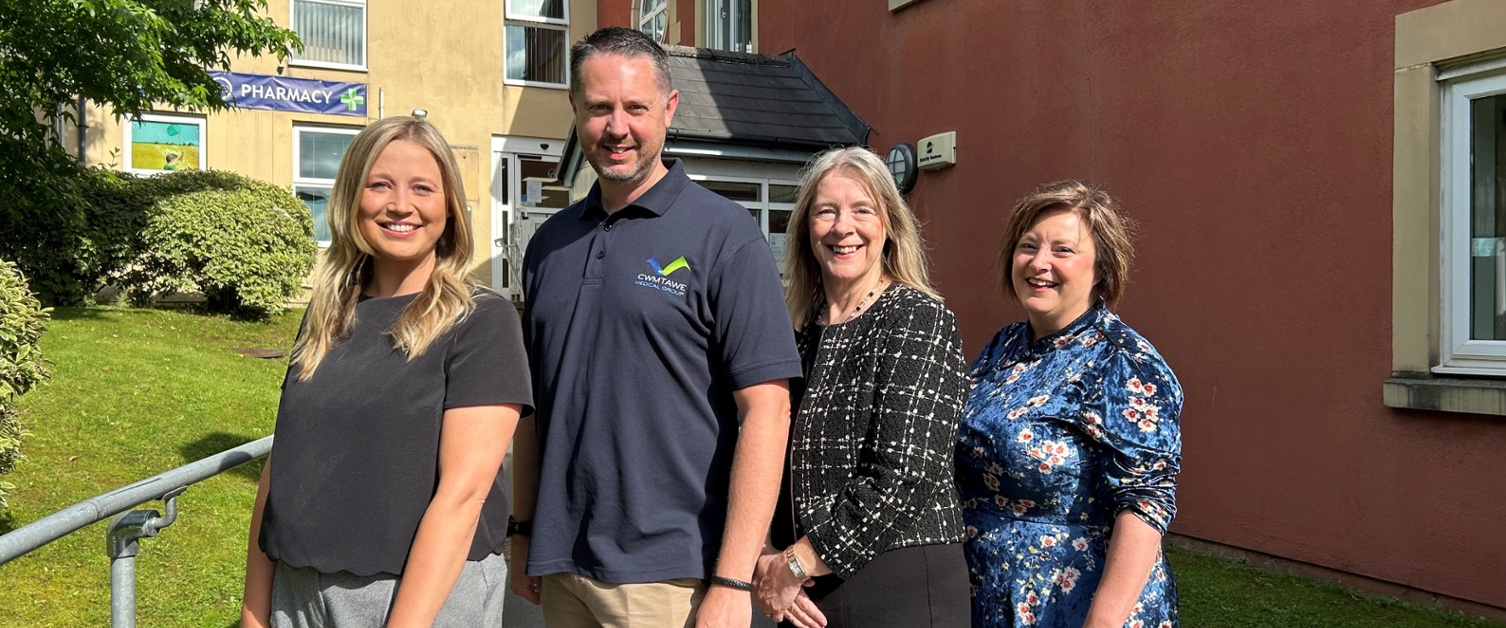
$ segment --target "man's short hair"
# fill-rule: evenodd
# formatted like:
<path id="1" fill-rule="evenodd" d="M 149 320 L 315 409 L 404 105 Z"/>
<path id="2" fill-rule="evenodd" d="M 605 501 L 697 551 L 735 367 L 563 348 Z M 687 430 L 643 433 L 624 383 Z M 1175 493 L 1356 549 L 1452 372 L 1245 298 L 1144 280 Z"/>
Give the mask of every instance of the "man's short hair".
<path id="1" fill-rule="evenodd" d="M 573 95 L 580 96 L 581 80 L 581 67 L 587 59 L 601 55 L 612 54 L 630 57 L 642 57 L 650 60 L 655 70 L 661 92 L 667 97 L 672 89 L 668 55 L 660 45 L 641 31 L 622 27 L 606 27 L 592 33 L 572 46 L 570 53 L 570 88 Z"/>

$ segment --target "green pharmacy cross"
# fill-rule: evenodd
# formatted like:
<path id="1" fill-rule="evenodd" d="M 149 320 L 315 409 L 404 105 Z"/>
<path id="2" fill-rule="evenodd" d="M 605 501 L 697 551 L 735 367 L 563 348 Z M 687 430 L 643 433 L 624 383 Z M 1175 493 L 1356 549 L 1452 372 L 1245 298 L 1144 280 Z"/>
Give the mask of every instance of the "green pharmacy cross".
<path id="1" fill-rule="evenodd" d="M 357 107 L 364 103 L 364 98 L 353 88 L 346 91 L 340 98 L 341 102 L 346 105 L 349 111 L 355 111 Z"/>

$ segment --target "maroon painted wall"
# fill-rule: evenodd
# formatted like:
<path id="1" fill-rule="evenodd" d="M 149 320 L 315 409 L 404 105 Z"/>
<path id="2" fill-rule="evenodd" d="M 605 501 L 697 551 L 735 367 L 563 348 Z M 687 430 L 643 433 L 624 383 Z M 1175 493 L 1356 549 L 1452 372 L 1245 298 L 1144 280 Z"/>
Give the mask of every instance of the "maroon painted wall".
<path id="1" fill-rule="evenodd" d="M 602 28 L 610 26 L 619 26 L 635 28 L 636 24 L 632 0 L 597 0 L 597 27 Z"/>
<path id="2" fill-rule="evenodd" d="M 996 288 L 998 238 L 1013 202 L 1038 183 L 1072 177 L 1093 179 L 1120 197 L 1141 224 L 1138 257 L 1121 314 L 1163 351 L 1185 385 L 1184 464 L 1175 532 L 1506 608 L 1505 418 L 1389 410 L 1381 404 L 1381 385 L 1390 373 L 1392 83 L 1394 16 L 1435 1 L 1373 0 L 1266 3 L 925 0 L 893 14 L 878 0 L 760 0 L 760 50 L 772 54 L 791 49 L 874 129 L 869 142 L 879 151 L 938 132 L 958 131 L 958 166 L 922 175 L 912 198 L 932 247 L 933 268 L 962 325 L 969 353 L 1021 313 Z"/>

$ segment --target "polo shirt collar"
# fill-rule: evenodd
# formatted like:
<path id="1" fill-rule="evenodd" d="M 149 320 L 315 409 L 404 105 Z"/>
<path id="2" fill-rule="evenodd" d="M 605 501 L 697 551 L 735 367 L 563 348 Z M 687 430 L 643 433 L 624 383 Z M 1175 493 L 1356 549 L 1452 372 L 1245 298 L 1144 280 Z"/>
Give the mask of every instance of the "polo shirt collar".
<path id="1" fill-rule="evenodd" d="M 661 161 L 669 171 L 648 190 L 636 200 L 623 208 L 624 210 L 634 207 L 642 208 L 656 216 L 662 216 L 667 212 L 689 182 L 680 159 L 666 159 Z M 586 205 L 582 218 L 595 214 L 599 217 L 606 214 L 602 201 L 599 181 L 594 184 L 585 199 Z"/>

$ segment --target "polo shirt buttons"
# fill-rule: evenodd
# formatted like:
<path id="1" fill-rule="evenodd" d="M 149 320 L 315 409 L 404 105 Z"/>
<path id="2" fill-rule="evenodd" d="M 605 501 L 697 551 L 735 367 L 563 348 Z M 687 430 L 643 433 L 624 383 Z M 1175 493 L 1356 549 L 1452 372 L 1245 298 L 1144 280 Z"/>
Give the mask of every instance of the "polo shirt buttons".
<path id="1" fill-rule="evenodd" d="M 606 256 L 604 251 L 599 251 L 596 255 L 597 260 L 598 259 L 602 259 Z"/>
<path id="2" fill-rule="evenodd" d="M 605 231 L 609 231 L 613 228 L 611 223 L 608 223 L 604 225 L 604 229 Z"/>

